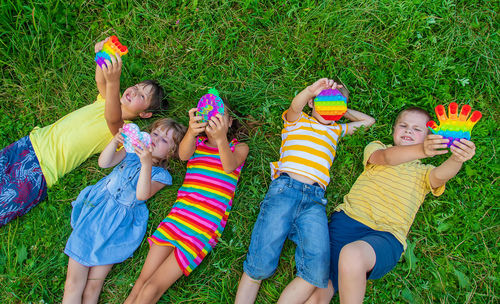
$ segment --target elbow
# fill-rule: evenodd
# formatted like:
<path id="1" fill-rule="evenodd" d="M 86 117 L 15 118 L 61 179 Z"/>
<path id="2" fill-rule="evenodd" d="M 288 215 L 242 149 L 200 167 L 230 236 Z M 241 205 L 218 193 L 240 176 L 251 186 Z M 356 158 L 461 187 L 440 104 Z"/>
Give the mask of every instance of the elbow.
<path id="1" fill-rule="evenodd" d="M 375 124 L 376 120 L 372 117 L 371 116 L 367 119 L 366 124 L 365 126 L 368 127 L 373 126 L 371 125 Z"/>
<path id="2" fill-rule="evenodd" d="M 190 157 L 188 157 L 185 155 L 183 155 L 179 154 L 179 159 L 182 161 L 188 161 Z"/>
<path id="3" fill-rule="evenodd" d="M 149 199 L 149 196 L 145 195 L 147 194 L 141 193 L 137 193 L 136 196 L 137 200 L 143 201 Z"/>
<path id="4" fill-rule="evenodd" d="M 102 161 L 99 157 L 98 162 L 98 166 L 101 168 L 106 169 L 104 168 L 109 168 L 109 164 L 103 160 Z"/>
<path id="5" fill-rule="evenodd" d="M 366 117 L 360 121 L 362 127 L 368 128 L 373 125 L 376 121 L 373 117 L 366 115 L 368 117 Z"/>
<path id="6" fill-rule="evenodd" d="M 227 174 L 229 174 L 233 172 L 236 168 L 236 166 L 234 165 L 230 167 L 228 166 L 224 166 L 224 163 L 222 166 L 223 171 Z"/>
<path id="7" fill-rule="evenodd" d="M 103 169 L 110 168 L 111 166 L 110 164 L 106 163 L 98 163 L 99 167 Z"/>

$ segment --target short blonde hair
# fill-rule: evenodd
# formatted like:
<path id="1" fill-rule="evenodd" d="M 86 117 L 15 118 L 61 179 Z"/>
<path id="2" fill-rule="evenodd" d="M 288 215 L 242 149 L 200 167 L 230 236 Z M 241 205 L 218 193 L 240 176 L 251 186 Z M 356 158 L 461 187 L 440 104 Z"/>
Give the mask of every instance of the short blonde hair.
<path id="1" fill-rule="evenodd" d="M 412 106 L 399 112 L 398 117 L 397 115 L 396 119 L 394 123 L 394 127 L 397 124 L 400 118 L 404 113 L 409 112 L 419 113 L 425 116 L 426 116 L 428 122 L 429 121 L 431 120 L 431 116 L 427 110 L 426 112 L 426 110 L 416 106 Z"/>

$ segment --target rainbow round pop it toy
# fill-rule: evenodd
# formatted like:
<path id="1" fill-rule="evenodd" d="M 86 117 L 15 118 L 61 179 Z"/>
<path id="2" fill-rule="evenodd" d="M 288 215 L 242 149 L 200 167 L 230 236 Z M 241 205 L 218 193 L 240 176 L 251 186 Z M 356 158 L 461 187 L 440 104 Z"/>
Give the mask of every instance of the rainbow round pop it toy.
<path id="1" fill-rule="evenodd" d="M 224 114 L 224 104 L 222 100 L 219 96 L 219 92 L 214 88 L 209 89 L 208 93 L 202 96 L 199 101 L 197 106 L 197 110 L 198 114 L 202 116 L 202 122 L 206 122 L 210 120 L 212 116 L 214 116 L 218 113 L 222 115 Z"/>
<path id="2" fill-rule="evenodd" d="M 130 123 L 123 126 L 122 133 L 123 138 L 124 136 L 124 141 L 123 145 L 127 153 L 134 153 L 134 147 L 140 147 L 139 142 L 142 142 L 148 148 L 151 144 L 151 139 L 150 135 L 146 132 L 141 132 L 139 128 L 136 124 Z"/>
<path id="3" fill-rule="evenodd" d="M 347 98 L 342 95 L 338 89 L 327 89 L 320 92 L 314 100 L 315 108 L 316 112 L 322 116 L 325 120 L 335 121 L 340 119 L 344 115 L 347 110 Z"/>
<path id="4" fill-rule="evenodd" d="M 98 65 L 102 68 L 103 65 L 106 65 L 104 60 L 112 61 L 111 60 L 111 56 L 115 56 L 115 54 L 119 54 L 121 56 L 126 55 L 128 52 L 128 48 L 120 43 L 119 39 L 115 36 L 113 34 L 104 44 L 102 50 L 97 53 L 96 52 L 95 60 Z"/>
<path id="5" fill-rule="evenodd" d="M 448 108 L 448 116 L 446 115 L 444 106 L 440 105 L 436 106 L 435 111 L 440 124 L 439 127 L 433 120 L 429 121 L 426 125 L 432 133 L 440 135 L 449 140 L 447 144 L 448 148 L 452 145 L 454 140 L 459 141 L 462 137 L 470 141 L 471 135 L 471 131 L 475 124 L 481 119 L 482 115 L 480 111 L 474 111 L 468 120 L 467 118 L 471 112 L 471 106 L 467 105 L 463 106 L 459 115 L 458 112 L 458 104 L 454 102 L 451 102 Z"/>

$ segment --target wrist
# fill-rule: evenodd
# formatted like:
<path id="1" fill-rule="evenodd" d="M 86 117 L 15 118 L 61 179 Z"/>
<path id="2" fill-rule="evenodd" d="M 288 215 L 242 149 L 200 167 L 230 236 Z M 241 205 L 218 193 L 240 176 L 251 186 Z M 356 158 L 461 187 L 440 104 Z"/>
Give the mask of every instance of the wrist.
<path id="1" fill-rule="evenodd" d="M 188 132 L 187 130 L 186 135 L 194 139 L 198 134 L 190 128 L 188 128 Z"/>
<path id="2" fill-rule="evenodd" d="M 465 161 L 466 160 L 463 160 L 454 154 L 452 154 L 451 156 L 450 154 L 449 161 L 456 163 L 456 164 L 461 166 Z"/>
<path id="3" fill-rule="evenodd" d="M 426 149 L 424 143 L 422 143 L 418 145 L 419 147 L 419 152 L 420 156 L 417 158 L 421 159 L 430 157 L 434 156 L 431 154 L 427 154 Z"/>
<path id="4" fill-rule="evenodd" d="M 119 88 L 120 84 L 119 79 L 118 80 L 114 79 L 109 79 L 106 81 L 106 85 L 108 88 L 112 88 L 117 87 Z"/>
<path id="5" fill-rule="evenodd" d="M 223 137 L 216 139 L 216 143 L 218 147 L 225 146 L 223 145 L 227 145 L 229 144 L 227 139 L 224 135 Z"/>
<path id="6" fill-rule="evenodd" d="M 317 95 L 318 94 L 314 94 L 316 93 L 312 91 L 312 88 L 311 90 L 309 86 L 307 89 L 303 91 L 304 94 L 307 99 L 308 100 L 316 97 Z"/>

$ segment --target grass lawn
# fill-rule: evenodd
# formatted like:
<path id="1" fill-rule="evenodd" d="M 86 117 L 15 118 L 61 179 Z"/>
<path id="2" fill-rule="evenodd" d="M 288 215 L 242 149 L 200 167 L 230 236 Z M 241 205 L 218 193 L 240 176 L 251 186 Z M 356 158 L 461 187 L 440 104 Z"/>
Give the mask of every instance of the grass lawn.
<path id="1" fill-rule="evenodd" d="M 5 0 L 0 3 L 0 86 L 0 148 L 30 133 L 33 127 L 50 124 L 67 113 L 94 101 L 97 94 L 94 78 L 94 43 L 115 33 L 130 50 L 124 61 L 121 88 L 125 88 L 144 79 L 155 78 L 169 91 L 170 108 L 156 117 L 167 116 L 188 124 L 187 111 L 209 87 L 215 86 L 240 114 L 251 131 L 246 141 L 251 149 L 238 186 L 231 216 L 219 244 L 190 277 L 180 279 L 161 299 L 161 303 L 228 303 L 233 302 L 254 223 L 270 181 L 269 162 L 277 160 L 280 144 L 281 114 L 289 105 L 294 95 L 318 78 L 329 77 L 344 81 L 351 93 L 350 107 L 368 113 L 378 120 L 374 126 L 342 141 L 331 171 L 332 181 L 327 189 L 328 215 L 338 205 L 362 170 L 363 147 L 374 139 L 391 144 L 391 126 L 398 111 L 410 105 L 418 105 L 432 112 L 436 105 L 454 102 L 470 105 L 484 115 L 474 129 L 472 138 L 477 147 L 476 155 L 447 186 L 445 193 L 439 197 L 428 196 L 417 215 L 408 238 L 409 246 L 396 268 L 382 279 L 368 282 L 365 303 L 499 303 L 499 164 L 497 154 L 499 147 L 499 3 L 495 1 L 419 1 L 415 0 L 347 1 L 281 1 L 277 4 L 266 1 L 67 1 L 23 1 Z M 85 186 L 95 183 L 111 171 L 98 168 L 96 155 L 67 175 L 49 190 L 49 198 L 27 214 L 0 229 L 0 303 L 54 303 L 61 302 L 68 258 L 62 251 L 70 232 L 71 203 Z M 131 259 L 113 268 L 103 288 L 100 303 L 122 303 L 140 271 L 148 250 L 145 240 Z M 295 273 L 294 244 L 287 240 L 276 274 L 263 282 L 257 303 L 274 303 Z M 173 164 L 174 185 L 163 190 L 148 202 L 150 213 L 147 236 L 151 234 L 170 209 L 185 172 L 185 164 L 179 161 Z M 444 161 L 444 156 L 423 161 L 436 165 Z M 145 126 L 153 120 L 142 120 L 138 125 Z"/>

